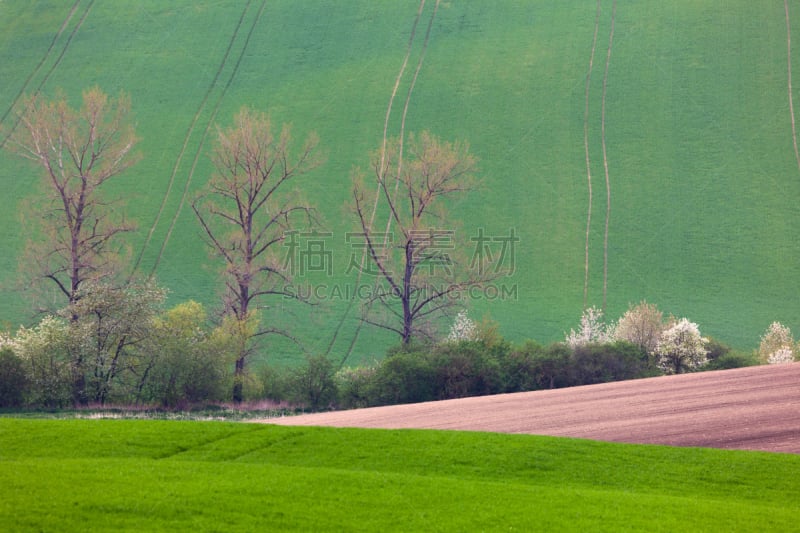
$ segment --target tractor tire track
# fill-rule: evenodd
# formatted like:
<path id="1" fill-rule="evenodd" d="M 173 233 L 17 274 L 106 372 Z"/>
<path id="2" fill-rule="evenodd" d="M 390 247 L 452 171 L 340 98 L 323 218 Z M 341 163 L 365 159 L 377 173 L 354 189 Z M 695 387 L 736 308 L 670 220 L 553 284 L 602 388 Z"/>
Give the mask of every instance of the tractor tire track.
<path id="1" fill-rule="evenodd" d="M 53 64 L 47 71 L 33 93 L 34 96 L 39 94 L 42 88 L 59 65 L 66 53 L 72 41 L 93 7 L 95 0 L 90 0 L 81 17 L 69 35 L 60 53 Z M 67 18 L 42 59 L 32 74 L 26 80 L 21 90 L 10 107 L 0 120 L 0 123 L 6 119 L 21 96 L 26 86 L 46 60 L 58 39 L 73 16 L 81 0 L 77 0 Z M 0 144 L 0 150 L 4 147 L 8 140 L 19 125 L 20 119 L 18 117 L 6 136 Z"/>
<path id="2" fill-rule="evenodd" d="M 379 165 L 379 172 L 382 174 L 385 162 L 388 138 L 388 126 L 393 106 L 401 81 L 406 69 L 412 50 L 418 24 L 425 6 L 425 0 L 420 0 L 418 11 L 412 26 L 404 58 L 391 93 L 385 116 L 380 160 Z M 330 354 L 335 342 L 346 319 L 355 304 L 355 295 L 349 301 L 346 309 L 341 318 L 327 347 L 326 355 Z M 360 321 L 345 357 L 340 363 L 340 367 L 344 365 L 357 341 L 363 322 Z M 381 187 L 379 183 L 370 219 L 370 228 L 374 222 L 381 195 Z M 365 248 L 362 255 L 356 281 L 356 288 L 360 282 L 362 273 L 368 256 Z M 380 180 L 385 176 L 379 175 Z"/>
<path id="3" fill-rule="evenodd" d="M 134 264 L 131 274 L 132 277 L 138 269 L 145 253 L 151 241 L 156 228 L 158 225 L 163 214 L 174 184 L 177 173 L 195 128 L 224 68 L 241 26 L 251 3 L 249 0 L 245 6 L 218 68 L 201 102 L 196 111 L 184 137 L 184 142 L 173 167 L 168 183 L 168 186 L 161 203 L 160 207 L 148 233 L 147 237 Z"/>
<path id="4" fill-rule="evenodd" d="M 434 21 L 440 4 L 440 0 L 436 0 L 431 16 L 429 20 L 416 68 L 411 80 L 408 90 L 401 119 L 399 139 L 398 163 L 395 180 L 395 188 L 392 196 L 391 205 L 395 205 L 400 183 L 400 177 L 402 169 L 405 129 L 406 119 L 412 94 L 424 61 Z M 356 331 L 344 358 L 341 365 L 343 365 L 351 354 L 354 348 L 365 320 L 361 320 L 358 325 Z M 392 224 L 392 217 L 388 215 L 386 228 L 384 234 L 383 249 L 387 247 Z M 376 202 L 381 193 L 381 187 L 377 192 Z M 374 286 L 377 290 L 377 279 Z M 424 5 L 424 0 L 421 6 L 421 9 Z"/>
<path id="5" fill-rule="evenodd" d="M 593 196 L 589 142 L 589 99 L 592 73 L 598 33 L 601 10 L 601 0 L 597 0 L 596 14 L 593 38 L 585 87 L 584 131 L 584 146 L 587 175 L 588 193 L 588 203 L 585 242 L 584 288 L 583 297 L 583 308 L 586 309 L 588 304 L 589 268 L 589 249 Z"/>
<path id="6" fill-rule="evenodd" d="M 217 70 L 202 99 L 185 134 L 183 144 L 174 164 L 168 183 L 167 189 L 163 197 L 158 211 L 132 269 L 130 276 L 132 278 L 139 269 L 143 257 L 152 240 L 155 231 L 160 222 L 175 183 L 177 174 L 195 129 L 201 117 L 223 71 L 240 29 L 251 4 L 251 0 L 248 0 L 245 6 Z M 154 266 L 151 275 L 156 271 Z"/>
<path id="7" fill-rule="evenodd" d="M 617 2 L 614 0 L 612 6 L 611 23 L 605 68 L 602 90 L 601 119 L 601 138 L 604 168 L 605 173 L 606 195 L 607 204 L 606 209 L 604 236 L 604 259 L 603 282 L 603 301 L 602 308 L 605 313 L 607 302 L 608 260 L 608 247 L 609 227 L 611 208 L 611 193 L 606 142 L 606 107 L 607 85 L 612 49 L 615 27 L 615 19 Z"/>
<path id="8" fill-rule="evenodd" d="M 404 145 L 404 139 L 406 119 L 411 97 L 420 71 L 423 64 L 434 20 L 440 4 L 440 0 L 436 0 L 436 2 L 428 25 L 417 65 L 409 87 L 405 102 L 401 121 L 399 139 L 398 167 L 396 173 L 395 188 L 392 202 L 395 203 L 399 186 L 402 168 Z M 387 220 L 386 234 L 384 242 L 384 248 L 387 243 L 386 239 L 391 228 L 391 216 Z"/>
<path id="9" fill-rule="evenodd" d="M 81 0 L 76 0 L 50 44 L 38 63 L 24 81 L 20 89 L 12 101 L 10 106 L 0 118 L 0 125 L 4 122 L 24 93 L 31 80 L 36 76 L 54 48 L 56 43 L 63 33 L 78 7 Z"/>
<path id="10" fill-rule="evenodd" d="M 785 16 L 787 39 L 787 63 L 788 97 L 791 122 L 792 135 L 794 155 L 800 171 L 800 152 L 798 149 L 798 145 L 794 107 L 793 98 L 792 69 L 791 38 L 791 30 L 790 21 L 788 0 L 784 0 Z"/>
<path id="11" fill-rule="evenodd" d="M 226 83 L 216 101 L 213 109 L 196 150 L 192 165 L 186 181 L 179 205 L 174 215 L 151 272 L 150 277 L 154 275 L 159 264 L 186 200 L 188 196 L 189 188 L 206 139 L 213 123 L 217 115 L 222 102 L 238 71 L 253 34 L 260 20 L 266 5 L 266 0 L 262 0 L 261 5 L 254 19 L 243 44 L 236 62 Z"/>

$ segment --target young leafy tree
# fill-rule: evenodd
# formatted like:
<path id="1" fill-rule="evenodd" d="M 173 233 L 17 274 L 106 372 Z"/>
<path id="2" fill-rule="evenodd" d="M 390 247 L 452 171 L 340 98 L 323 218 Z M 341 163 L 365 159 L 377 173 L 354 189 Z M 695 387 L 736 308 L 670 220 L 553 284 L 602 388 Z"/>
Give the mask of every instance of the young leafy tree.
<path id="1" fill-rule="evenodd" d="M 226 360 L 225 343 L 217 342 L 221 336 L 209 330 L 206 311 L 202 305 L 193 301 L 188 301 L 171 308 L 154 319 L 146 348 L 146 357 L 138 375 L 137 400 L 155 401 L 165 406 L 177 406 L 181 404 L 223 399 L 229 393 L 227 368 L 230 361 Z"/>
<path id="2" fill-rule="evenodd" d="M 619 340 L 624 340 L 638 346 L 649 354 L 654 353 L 661 334 L 665 327 L 662 312 L 653 304 L 643 301 L 638 304 L 629 306 L 629 308 L 619 320 L 615 329 L 615 337 Z"/>
<path id="3" fill-rule="evenodd" d="M 466 268 L 466 261 L 458 255 L 464 246 L 459 247 L 453 221 L 448 219 L 445 204 L 448 198 L 473 189 L 476 160 L 470 153 L 466 144 L 443 142 L 426 131 L 417 136 L 411 135 L 406 147 L 399 139 L 388 142 L 386 151 L 375 154 L 373 166 L 380 197 L 385 203 L 389 221 L 385 227 L 378 227 L 370 213 L 366 198 L 366 184 L 358 172 L 354 174 L 353 199 L 361 237 L 370 262 L 361 269 L 376 276 L 376 289 L 366 303 L 362 321 L 393 332 L 399 335 L 403 344 L 407 345 L 415 338 L 432 338 L 434 321 L 456 303 L 456 295 L 472 287 L 481 287 L 499 274 Z"/>
<path id="4" fill-rule="evenodd" d="M 68 405 L 72 402 L 73 385 L 75 381 L 69 353 L 70 336 L 68 323 L 58 317 L 47 315 L 36 325 L 30 328 L 21 327 L 14 336 L 12 347 L 15 354 L 21 359 L 29 382 L 28 401 L 33 405 L 51 407 L 60 407 Z"/>
<path id="5" fill-rule="evenodd" d="M 68 304 L 76 303 L 84 282 L 106 280 L 118 269 L 119 256 L 115 238 L 133 228 L 114 208 L 114 202 L 104 196 L 103 189 L 107 182 L 132 166 L 137 160 L 131 153 L 137 139 L 129 119 L 130 100 L 124 93 L 112 100 L 96 86 L 83 92 L 83 104 L 79 110 L 72 109 L 63 95 L 49 101 L 33 96 L 26 101 L 20 115 L 20 123 L 7 144 L 10 150 L 32 161 L 42 169 L 44 194 L 36 195 L 23 215 L 40 230 L 35 239 L 29 241 L 23 259 L 23 269 L 34 281 L 49 280 L 66 299 Z"/>
<path id="6" fill-rule="evenodd" d="M 88 282 L 82 286 L 77 301 L 60 313 L 69 319 L 69 344 L 70 364 L 73 374 L 73 402 L 78 403 L 96 402 L 102 404 L 116 394 L 117 399 L 126 400 L 131 397 L 139 380 L 138 376 L 146 365 L 143 359 L 143 345 L 150 341 L 153 331 L 154 320 L 166 297 L 166 291 L 150 279 L 143 282 L 133 282 L 122 287 L 96 282 Z"/>
<path id="7" fill-rule="evenodd" d="M 315 167 L 318 163 L 314 156 L 317 140 L 315 134 L 308 137 L 298 156 L 293 158 L 289 151 L 290 135 L 286 125 L 276 137 L 269 116 L 243 107 L 230 128 L 218 130 L 217 142 L 212 155 L 215 171 L 205 190 L 191 203 L 212 254 L 224 263 L 224 312 L 242 324 L 242 331 L 248 330 L 269 297 L 297 297 L 285 288 L 292 274 L 283 268 L 281 249 L 285 236 L 302 222 L 312 223 L 314 210 L 288 191 L 291 180 Z M 234 401 L 242 401 L 242 383 L 247 358 L 253 351 L 252 337 L 269 334 L 289 335 L 279 327 L 257 327 L 243 344 L 235 362 Z"/>

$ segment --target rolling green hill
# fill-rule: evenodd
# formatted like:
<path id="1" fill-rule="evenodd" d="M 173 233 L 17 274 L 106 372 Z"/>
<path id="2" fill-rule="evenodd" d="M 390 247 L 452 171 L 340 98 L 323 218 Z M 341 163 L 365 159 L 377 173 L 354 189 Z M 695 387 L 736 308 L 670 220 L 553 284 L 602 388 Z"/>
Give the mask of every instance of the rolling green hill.
<path id="1" fill-rule="evenodd" d="M 347 531 L 462 531 L 466 530 L 583 531 L 591 530 L 666 531 L 787 531 L 796 527 L 797 470 L 800 460 L 796 455 L 658 446 L 628 445 L 549 437 L 471 432 L 321 428 L 288 428 L 268 425 L 178 421 L 82 420 L 19 420 L 0 418 L 0 517 L 5 528 L 15 531 L 210 531 L 214 530 Z"/>
<path id="2" fill-rule="evenodd" d="M 617 318 L 631 302 L 648 299 L 666 312 L 691 318 L 708 334 L 739 347 L 750 348 L 773 319 L 800 329 L 795 282 L 800 276 L 800 172 L 793 148 L 788 82 L 789 64 L 800 73 L 800 48 L 787 48 L 787 21 L 800 39 L 800 8 L 786 14 L 783 3 L 747 0 L 727 2 L 689 1 L 602 3 L 572 1 L 425 2 L 413 40 L 408 41 L 421 4 L 414 1 L 117 1 L 62 1 L 0 2 L 0 112 L 3 140 L 15 123 L 13 108 L 22 94 L 63 92 L 77 104 L 82 89 L 96 84 L 112 95 L 123 89 L 131 95 L 143 159 L 115 185 L 140 228 L 130 242 L 141 273 L 154 273 L 171 291 L 171 303 L 192 298 L 213 306 L 217 292 L 215 276 L 187 201 L 210 177 L 209 151 L 217 123 L 227 125 L 242 104 L 270 112 L 277 122 L 291 122 L 298 143 L 308 132 L 317 131 L 327 162 L 297 183 L 325 218 L 333 271 L 331 278 L 315 273 L 296 282 L 324 284 L 327 301 L 309 310 L 279 301 L 270 320 L 290 322 L 310 350 L 344 358 L 355 335 L 358 314 L 337 291 L 356 282 L 346 270 L 354 250 L 344 236 L 356 227 L 346 208 L 352 167 L 368 167 L 370 151 L 380 147 L 390 95 L 410 42 L 410 56 L 387 126 L 397 136 L 414 69 L 424 59 L 407 103 L 406 132 L 427 129 L 448 140 L 466 139 L 480 161 L 481 189 L 449 206 L 462 236 L 518 234 L 514 276 L 501 281 L 516 290 L 515 297 L 473 300 L 472 317 L 490 315 L 510 339 L 556 340 L 577 323 L 583 304 L 588 197 L 587 146 L 593 198 L 589 240 L 588 304 L 603 304 L 605 220 L 608 213 L 607 315 Z M 3 152 L 0 158 L 0 283 L 0 321 L 12 326 L 25 321 L 27 307 L 14 285 L 24 233 L 17 214 L 20 200 L 32 192 L 37 170 Z M 393 339 L 364 328 L 348 362 L 380 356 Z M 273 352 L 273 361 L 288 361 L 297 356 L 294 348 Z"/>

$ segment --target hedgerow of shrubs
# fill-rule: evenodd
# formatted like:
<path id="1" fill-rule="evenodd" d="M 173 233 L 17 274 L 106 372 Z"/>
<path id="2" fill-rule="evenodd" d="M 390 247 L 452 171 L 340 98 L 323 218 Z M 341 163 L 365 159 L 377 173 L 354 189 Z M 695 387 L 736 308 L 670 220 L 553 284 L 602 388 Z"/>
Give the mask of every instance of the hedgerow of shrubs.
<path id="1" fill-rule="evenodd" d="M 282 388 L 272 388 L 272 400 L 290 401 L 313 410 L 334 408 L 345 409 L 420 402 L 591 384 L 656 375 L 657 371 L 645 352 L 630 343 L 622 341 L 611 344 L 591 344 L 572 351 L 564 343 L 555 343 L 545 347 L 533 342 L 527 342 L 517 348 L 506 342 L 490 346 L 481 340 L 464 340 L 408 349 L 398 348 L 391 350 L 384 359 L 369 366 L 336 370 L 329 364 L 321 364 L 320 358 L 312 359 L 301 368 L 285 371 L 287 382 Z M 280 372 L 271 368 L 262 372 L 273 381 Z"/>
<path id="2" fill-rule="evenodd" d="M 352 368 L 339 368 L 326 355 L 307 356 L 302 364 L 292 369 L 263 365 L 244 376 L 245 399 L 284 402 L 307 410 L 347 409 L 586 385 L 690 371 L 725 369 L 784 360 L 798 351 L 788 329 L 775 322 L 766 330 L 759 352 L 739 353 L 719 341 L 699 336 L 697 326 L 685 319 L 664 319 L 650 303 L 631 307 L 618 324 L 605 324 L 596 308 L 582 318 L 580 331 L 571 331 L 565 341 L 544 345 L 530 340 L 516 346 L 502 338 L 495 323 L 467 324 L 468 318 L 460 314 L 451 334 L 439 343 L 401 345 L 389 350 L 379 362 Z M 176 408 L 227 400 L 232 381 L 232 346 L 237 341 L 223 328 L 210 327 L 203 307 L 190 301 L 160 313 L 156 308 L 163 296 L 155 293 L 135 316 L 117 304 L 103 308 L 104 317 L 117 319 L 118 330 L 103 330 L 103 335 L 127 339 L 139 330 L 143 336 L 134 344 L 119 341 L 102 350 L 86 351 L 87 340 L 98 334 L 95 325 L 58 316 L 49 316 L 32 328 L 22 328 L 12 337 L 0 335 L 0 408 L 36 407 L 57 408 L 79 405 L 86 399 Z M 684 332 L 685 344 L 675 341 L 675 332 Z M 117 367 L 103 360 L 117 354 Z"/>
<path id="3" fill-rule="evenodd" d="M 293 401 L 313 409 L 336 408 L 343 409 L 429 401 L 494 394 L 558 388 L 656 376 L 667 373 L 735 368 L 759 363 L 758 354 L 738 352 L 713 339 L 700 337 L 696 325 L 685 319 L 664 318 L 654 305 L 643 302 L 630 308 L 617 324 L 605 324 L 599 311 L 593 308 L 582 317 L 580 331 L 571 331 L 566 340 L 545 346 L 531 340 L 515 347 L 500 336 L 494 323 L 469 324 L 465 315 L 459 314 L 450 335 L 439 344 L 401 346 L 391 349 L 381 361 L 365 366 L 335 370 L 332 365 L 326 366 L 332 386 L 326 403 L 315 400 L 314 390 L 302 384 L 314 381 L 297 379 L 298 374 L 317 371 L 311 365 L 292 371 L 295 379 L 270 399 Z M 674 342 L 676 333 L 682 333 L 685 344 Z M 277 371 L 270 369 L 267 374 L 274 376 Z M 667 344 L 663 339 L 674 339 Z"/>

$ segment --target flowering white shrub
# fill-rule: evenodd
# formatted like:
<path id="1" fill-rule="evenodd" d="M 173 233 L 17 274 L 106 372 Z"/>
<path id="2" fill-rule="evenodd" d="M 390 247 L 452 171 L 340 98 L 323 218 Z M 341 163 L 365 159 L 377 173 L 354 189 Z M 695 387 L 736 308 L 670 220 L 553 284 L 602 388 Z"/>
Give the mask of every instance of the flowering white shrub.
<path id="1" fill-rule="evenodd" d="M 603 319 L 603 311 L 594 307 L 590 307 L 585 309 L 581 317 L 580 328 L 577 332 L 572 328 L 566 338 L 566 343 L 572 349 L 592 343 L 596 343 L 601 344 L 615 341 L 614 325 L 606 325 Z"/>
<path id="2" fill-rule="evenodd" d="M 468 317 L 466 311 L 462 310 L 457 315 L 446 339 L 447 342 L 455 342 L 476 340 L 478 335 L 477 328 L 475 322 Z"/>
<path id="3" fill-rule="evenodd" d="M 794 361 L 794 354 L 793 350 L 789 347 L 785 347 L 777 350 L 769 355 L 767 359 L 767 364 L 779 364 L 790 363 Z"/>
<path id="4" fill-rule="evenodd" d="M 762 337 L 758 352 L 761 359 L 769 364 L 775 364 L 792 362 L 794 359 L 794 341 L 791 332 L 789 328 L 776 321 L 769 326 Z"/>
<path id="5" fill-rule="evenodd" d="M 15 354 L 23 360 L 31 385 L 31 403 L 49 406 L 62 406 L 68 404 L 70 400 L 72 378 L 70 361 L 67 348 L 69 341 L 69 327 L 65 321 L 53 316 L 46 316 L 33 328 L 20 327 L 14 339 Z"/>
<path id="6" fill-rule="evenodd" d="M 671 327 L 663 332 L 657 344 L 655 352 L 657 365 L 667 374 L 676 374 L 702 366 L 708 363 L 706 346 L 707 340 L 701 336 L 698 325 L 683 317 Z"/>
<path id="7" fill-rule="evenodd" d="M 0 333 L 0 351 L 1 351 L 7 348 L 11 350 L 17 354 L 18 348 L 17 343 L 13 337 Z"/>

